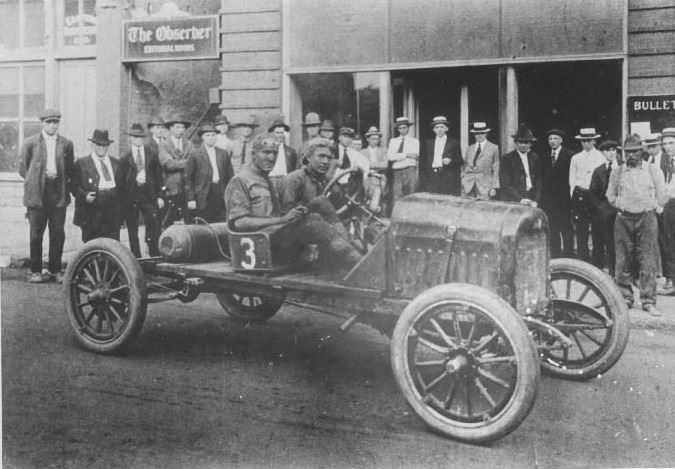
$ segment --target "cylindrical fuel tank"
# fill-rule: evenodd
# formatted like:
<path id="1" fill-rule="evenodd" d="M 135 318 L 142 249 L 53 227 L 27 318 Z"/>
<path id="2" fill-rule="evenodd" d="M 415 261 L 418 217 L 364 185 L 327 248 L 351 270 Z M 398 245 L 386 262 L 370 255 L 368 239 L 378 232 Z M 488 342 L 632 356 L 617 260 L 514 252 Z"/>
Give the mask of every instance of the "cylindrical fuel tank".
<path id="1" fill-rule="evenodd" d="M 195 262 L 221 260 L 225 259 L 218 246 L 218 240 L 224 253 L 229 257 L 229 247 L 227 222 L 204 225 L 172 225 L 163 232 L 159 240 L 159 249 L 163 259 L 172 262 Z"/>

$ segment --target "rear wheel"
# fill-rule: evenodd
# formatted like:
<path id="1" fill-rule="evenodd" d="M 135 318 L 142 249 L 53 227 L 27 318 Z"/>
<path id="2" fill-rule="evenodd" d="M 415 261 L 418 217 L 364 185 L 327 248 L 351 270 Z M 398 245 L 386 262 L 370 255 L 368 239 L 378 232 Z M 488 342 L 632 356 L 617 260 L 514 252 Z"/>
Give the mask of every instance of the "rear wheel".
<path id="1" fill-rule="evenodd" d="M 626 305 L 620 292 L 610 277 L 590 264 L 578 260 L 561 258 L 551 260 L 551 292 L 553 297 L 546 320 L 572 340 L 572 346 L 566 349 L 558 347 L 554 339 L 540 337 L 539 342 L 543 349 L 540 354 L 542 367 L 547 374 L 562 378 L 582 381 L 592 378 L 609 370 L 620 358 L 628 342 L 630 322 Z"/>
<path id="2" fill-rule="evenodd" d="M 522 320 L 511 306 L 498 296 L 478 286 L 466 284 L 445 284 L 426 290 L 408 305 L 397 322 L 391 345 L 391 358 L 394 375 L 406 399 L 418 415 L 432 428 L 448 437 L 471 443 L 484 443 L 503 437 L 519 426 L 529 413 L 536 399 L 540 370 L 536 349 Z"/>
<path id="3" fill-rule="evenodd" d="M 269 319 L 277 313 L 283 303 L 283 298 L 279 298 L 268 296 L 234 292 L 216 293 L 219 302 L 225 311 L 232 317 L 243 322 L 263 322 Z"/>

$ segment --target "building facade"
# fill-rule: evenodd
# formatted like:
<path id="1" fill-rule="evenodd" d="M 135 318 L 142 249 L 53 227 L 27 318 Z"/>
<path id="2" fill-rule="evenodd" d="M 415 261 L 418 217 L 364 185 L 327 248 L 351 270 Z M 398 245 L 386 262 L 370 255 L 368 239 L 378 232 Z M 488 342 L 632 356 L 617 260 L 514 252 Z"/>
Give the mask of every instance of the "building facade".
<path id="1" fill-rule="evenodd" d="M 18 145 L 22 138 L 40 130 L 35 117 L 43 106 L 57 106 L 64 114 L 62 132 L 74 140 L 78 156 L 88 151 L 86 139 L 96 126 L 111 129 L 119 152 L 127 144 L 122 131 L 132 122 L 145 122 L 157 114 L 167 119 L 177 114 L 196 123 L 222 111 L 232 121 L 254 114 L 263 128 L 281 114 L 291 123 L 291 143 L 300 144 L 302 115 L 313 110 L 323 118 L 364 131 L 374 124 L 390 137 L 392 117 L 404 114 L 414 119 L 417 137 L 431 136 L 429 124 L 434 115 L 444 114 L 451 120 L 451 133 L 467 146 L 469 121 L 488 121 L 493 140 L 507 150 L 518 123 L 527 123 L 540 138 L 548 127 L 557 126 L 572 135 L 581 127 L 594 127 L 605 136 L 619 138 L 632 128 L 626 102 L 642 97 L 675 95 L 675 0 L 476 0 L 209 0 L 189 1 L 131 0 L 1 0 L 0 5 L 0 171 L 14 171 L 18 165 Z M 125 22 L 133 19 L 159 25 L 169 17 L 190 19 L 216 14 L 219 32 L 215 57 L 190 59 L 189 54 L 131 59 L 126 54 L 129 38 L 124 33 Z M 663 109 L 656 127 L 675 119 L 675 110 Z"/>

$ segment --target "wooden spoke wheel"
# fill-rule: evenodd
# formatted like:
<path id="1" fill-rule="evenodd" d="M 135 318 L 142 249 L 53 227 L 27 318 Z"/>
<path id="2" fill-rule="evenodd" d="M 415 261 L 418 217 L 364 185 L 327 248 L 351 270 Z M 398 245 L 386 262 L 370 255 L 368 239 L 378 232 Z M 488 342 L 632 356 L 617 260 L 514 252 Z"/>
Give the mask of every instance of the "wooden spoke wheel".
<path id="1" fill-rule="evenodd" d="M 69 264 L 65 272 L 63 288 L 66 310 L 76 336 L 80 344 L 89 350 L 100 353 L 110 353 L 118 351 L 131 344 L 139 333 L 145 318 L 147 306 L 147 295 L 144 274 L 138 262 L 129 249 L 113 239 L 100 238 L 87 242 Z"/>
<path id="2" fill-rule="evenodd" d="M 269 319 L 277 313 L 283 303 L 283 299 L 275 297 L 234 292 L 216 293 L 219 302 L 225 311 L 232 317 L 243 322 L 263 322 Z"/>
<path id="3" fill-rule="evenodd" d="M 485 443 L 504 436 L 512 431 L 526 418 L 535 401 L 540 373 L 536 349 L 522 320 L 511 306 L 498 296 L 480 287 L 467 284 L 445 284 L 426 290 L 407 306 L 398 321 L 392 338 L 391 359 L 395 377 L 404 395 L 417 414 L 435 430 L 449 437 L 471 443 Z"/>
<path id="4" fill-rule="evenodd" d="M 572 340 L 572 346 L 568 348 L 560 347 L 554 338 L 538 336 L 538 342 L 542 349 L 540 353 L 542 366 L 545 372 L 554 376 L 574 380 L 586 380 L 608 371 L 620 358 L 627 344 L 629 335 L 629 320 L 627 308 L 620 292 L 610 277 L 590 264 L 578 260 L 560 258 L 551 261 L 551 293 L 553 298 L 545 319 Z"/>

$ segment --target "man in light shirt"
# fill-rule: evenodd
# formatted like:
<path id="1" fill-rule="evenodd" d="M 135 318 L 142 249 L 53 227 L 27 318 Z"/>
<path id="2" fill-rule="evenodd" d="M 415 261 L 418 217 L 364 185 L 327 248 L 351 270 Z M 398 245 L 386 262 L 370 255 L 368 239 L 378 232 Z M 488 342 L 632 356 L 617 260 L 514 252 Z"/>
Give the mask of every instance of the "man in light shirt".
<path id="1" fill-rule="evenodd" d="M 638 136 L 631 135 L 627 137 L 622 148 L 625 159 L 625 164 L 612 171 L 610 177 L 606 194 L 608 200 L 618 211 L 614 227 L 614 236 L 616 247 L 616 264 L 615 281 L 619 287 L 629 308 L 633 305 L 633 293 L 632 288 L 633 276 L 630 270 L 634 266 L 639 273 L 639 290 L 643 309 L 654 317 L 662 314 L 656 309 L 657 289 L 656 284 L 658 245 L 658 230 L 655 210 L 666 202 L 667 196 L 663 175 L 655 166 L 642 160 L 642 142 Z"/>
<path id="2" fill-rule="evenodd" d="M 229 129 L 230 123 L 226 116 L 222 115 L 218 115 L 214 120 L 213 124 L 217 132 L 215 145 L 220 148 L 231 153 L 232 149 L 232 141 L 227 135 Z"/>
<path id="3" fill-rule="evenodd" d="M 127 177 L 124 166 L 116 159 L 110 157 L 109 152 L 110 144 L 114 142 L 108 138 L 108 130 L 95 129 L 92 136 L 89 140 L 92 144 L 92 153 L 75 161 L 73 180 L 73 194 L 76 200 L 75 205 L 74 224 L 81 227 L 83 242 L 102 237 L 119 240 L 121 220 L 121 202 L 128 189 L 126 185 Z"/>
<path id="4" fill-rule="evenodd" d="M 46 109 L 40 115 L 42 131 L 25 139 L 21 146 L 19 175 L 25 179 L 23 202 L 27 209 L 27 216 L 29 223 L 31 276 L 27 280 L 31 283 L 43 283 L 55 280 L 62 283 L 61 265 L 65 234 L 64 226 L 67 206 L 70 202 L 69 189 L 73 172 L 74 158 L 73 145 L 71 141 L 58 134 L 61 113 L 53 109 Z M 49 259 L 48 270 L 42 271 L 42 247 L 44 232 L 49 226 Z"/>
<path id="5" fill-rule="evenodd" d="M 268 130 L 274 137 L 278 146 L 278 152 L 274 167 L 268 176 L 275 190 L 279 195 L 285 176 L 294 171 L 298 165 L 298 155 L 295 149 L 286 144 L 286 133 L 290 131 L 290 127 L 281 119 L 276 119 L 269 128 Z"/>
<path id="6" fill-rule="evenodd" d="M 666 281 L 663 287 L 657 293 L 664 295 L 671 295 L 675 294 L 675 288 L 672 283 L 675 279 L 675 179 L 674 175 L 675 159 L 675 127 L 670 127 L 662 129 L 662 142 L 663 154 L 660 166 L 663 173 L 666 186 L 667 200 L 663 206 L 662 219 L 662 230 L 659 237 L 663 240 L 663 245 L 662 252 L 666 253 L 662 268 Z"/>
<path id="7" fill-rule="evenodd" d="M 394 126 L 400 136 L 391 139 L 388 146 L 388 159 L 391 165 L 392 171 L 392 198 L 394 203 L 403 196 L 417 191 L 418 179 L 417 167 L 420 147 L 419 140 L 409 135 L 410 126 L 414 124 L 407 117 L 403 116 L 395 119 Z"/>
<path id="8" fill-rule="evenodd" d="M 255 128 L 259 126 L 254 115 L 250 115 L 245 117 L 244 117 L 235 123 L 236 136 L 232 144 L 232 153 L 231 160 L 233 168 L 235 174 L 237 174 L 242 167 L 249 162 L 252 156 L 252 135 Z"/>
<path id="9" fill-rule="evenodd" d="M 192 222 L 196 216 L 209 223 L 222 222 L 227 221 L 224 197 L 225 188 L 234 174 L 230 159 L 230 152 L 216 146 L 217 132 L 214 126 L 206 124 L 200 127 L 198 133 L 202 139 L 202 145 L 188 156 L 185 171 L 187 208 L 188 212 L 188 222 Z"/>
<path id="10" fill-rule="evenodd" d="M 589 194 L 590 184 L 593 172 L 597 167 L 605 163 L 605 158 L 602 153 L 595 148 L 596 142 L 600 135 L 596 133 L 595 128 L 582 128 L 575 138 L 581 142 L 582 151 L 573 156 L 570 164 L 569 181 L 571 201 L 572 217 L 575 228 L 577 251 L 577 257 L 586 262 L 590 261 L 588 241 L 592 207 L 590 203 Z"/>
<path id="11" fill-rule="evenodd" d="M 532 143 L 537 140 L 527 126 L 521 124 L 516 133 L 512 135 L 516 149 L 504 155 L 500 163 L 500 183 L 502 199 L 506 201 L 518 202 L 522 204 L 537 207 L 541 198 L 541 167 L 538 155 L 531 150 Z"/>
<path id="12" fill-rule="evenodd" d="M 487 135 L 490 130 L 485 122 L 474 122 L 469 132 L 474 135 L 475 142 L 468 147 L 462 168 L 462 188 L 463 194 L 468 196 L 486 200 L 496 197 L 497 189 L 500 187 L 499 182 L 499 168 L 500 162 L 499 147 L 488 140 Z"/>

